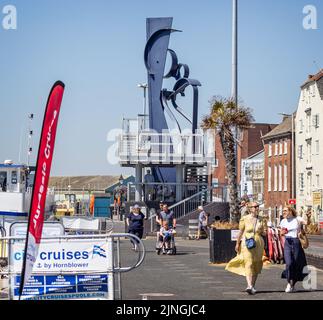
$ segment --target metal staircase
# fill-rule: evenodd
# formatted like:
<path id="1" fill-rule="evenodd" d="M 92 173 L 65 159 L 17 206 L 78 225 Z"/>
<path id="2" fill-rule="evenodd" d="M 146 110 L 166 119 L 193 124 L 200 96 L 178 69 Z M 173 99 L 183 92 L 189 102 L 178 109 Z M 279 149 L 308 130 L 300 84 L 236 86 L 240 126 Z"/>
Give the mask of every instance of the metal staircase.
<path id="1" fill-rule="evenodd" d="M 169 207 L 169 209 L 173 211 L 174 213 L 174 217 L 177 219 L 181 218 L 192 212 L 196 211 L 199 206 L 202 206 L 211 202 L 212 202 L 212 195 L 213 187 L 205 187 L 205 189 Z"/>

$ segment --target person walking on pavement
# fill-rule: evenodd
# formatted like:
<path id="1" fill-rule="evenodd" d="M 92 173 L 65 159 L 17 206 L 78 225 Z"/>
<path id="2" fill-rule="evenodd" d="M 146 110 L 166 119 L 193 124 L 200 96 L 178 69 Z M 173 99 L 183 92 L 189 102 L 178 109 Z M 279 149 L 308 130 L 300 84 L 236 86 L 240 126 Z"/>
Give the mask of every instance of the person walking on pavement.
<path id="1" fill-rule="evenodd" d="M 284 218 L 281 222 L 279 227 L 283 236 L 285 236 L 284 253 L 284 257 L 286 265 L 286 268 L 283 272 L 281 277 L 284 279 L 287 279 L 288 284 L 285 290 L 286 293 L 291 293 L 295 291 L 294 286 L 299 281 L 303 281 L 308 274 L 303 273 L 304 268 L 307 264 L 305 253 L 303 248 L 299 239 L 299 235 L 303 232 L 303 227 L 308 223 L 310 219 L 307 219 L 307 223 L 302 217 L 297 216 L 297 212 L 294 208 L 290 206 L 286 206 L 283 210 L 283 214 Z"/>
<path id="2" fill-rule="evenodd" d="M 128 233 L 136 235 L 139 239 L 142 239 L 143 235 L 144 227 L 144 222 L 145 216 L 141 211 L 141 210 L 140 206 L 136 204 L 133 208 L 132 213 L 131 211 L 127 217 L 126 221 L 128 228 Z M 133 245 L 133 249 L 137 251 L 137 244 L 132 241 L 131 241 Z"/>
<path id="3" fill-rule="evenodd" d="M 208 237 L 208 232 L 207 228 L 208 222 L 208 216 L 204 210 L 203 206 L 199 206 L 198 209 L 199 214 L 198 223 L 198 232 L 196 240 L 200 240 L 201 235 L 201 231 L 203 231 Z"/>
<path id="4" fill-rule="evenodd" d="M 264 242 L 263 237 L 267 231 L 267 221 L 259 216 L 259 204 L 256 202 L 252 202 L 248 204 L 248 214 L 243 217 L 240 221 L 239 226 L 240 231 L 237 240 L 235 249 L 238 255 L 228 263 L 225 269 L 229 271 L 246 277 L 247 283 L 246 293 L 251 294 L 256 294 L 255 284 L 258 276 L 262 272 L 263 262 Z"/>

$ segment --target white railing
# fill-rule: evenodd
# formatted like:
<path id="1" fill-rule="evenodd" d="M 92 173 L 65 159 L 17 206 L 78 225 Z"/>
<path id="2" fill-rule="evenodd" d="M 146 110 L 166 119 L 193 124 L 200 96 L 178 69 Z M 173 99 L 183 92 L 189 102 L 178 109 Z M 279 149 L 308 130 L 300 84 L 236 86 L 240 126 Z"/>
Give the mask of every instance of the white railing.
<path id="1" fill-rule="evenodd" d="M 198 193 L 173 205 L 168 208 L 174 212 L 174 217 L 177 219 L 183 217 L 192 212 L 193 212 L 198 209 L 198 207 L 211 202 L 211 196 L 213 188 L 211 187 L 210 187 Z"/>
<path id="2" fill-rule="evenodd" d="M 214 157 L 214 145 L 209 136 L 202 133 L 192 134 L 170 133 L 155 133 L 141 131 L 143 132 L 125 133 L 118 136 L 118 154 L 121 163 L 159 163 L 170 164 L 168 163 L 180 164 L 184 163 L 189 164 L 204 163 L 211 162 Z"/>
<path id="3" fill-rule="evenodd" d="M 174 202 L 178 199 L 185 199 L 190 197 L 208 188 L 208 183 L 159 183 L 129 183 L 127 190 L 127 197 L 128 201 L 136 201 L 135 196 L 137 188 L 138 189 L 142 190 L 142 201 L 157 201 Z"/>

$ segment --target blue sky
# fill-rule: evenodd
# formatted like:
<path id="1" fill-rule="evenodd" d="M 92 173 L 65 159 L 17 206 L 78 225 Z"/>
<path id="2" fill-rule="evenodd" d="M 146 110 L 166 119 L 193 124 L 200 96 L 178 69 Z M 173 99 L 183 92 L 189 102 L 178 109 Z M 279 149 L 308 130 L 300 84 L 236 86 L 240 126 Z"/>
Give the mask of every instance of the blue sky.
<path id="1" fill-rule="evenodd" d="M 79 175 L 131 173 L 133 171 L 108 164 L 106 154 L 110 144 L 106 138 L 109 130 L 120 127 L 122 116 L 133 117 L 142 110 L 142 91 L 136 87 L 138 83 L 146 81 L 146 72 L 143 60 L 143 54 L 146 41 L 146 17 L 174 17 L 173 27 L 184 32 L 172 34 L 170 47 L 176 51 L 181 62 L 189 64 L 191 71 L 191 77 L 199 80 L 202 84 L 200 91 L 200 118 L 208 111 L 209 99 L 214 95 L 230 96 L 231 89 L 231 0 L 174 1 L 130 0 L 109 1 L 105 0 L 0 0 L 1 13 L 4 6 L 8 4 L 16 5 L 18 15 L 18 30 L 0 30 L 1 93 L 0 98 L 1 121 L 0 132 L 0 161 L 7 159 L 18 161 L 20 136 L 23 129 L 22 161 L 26 161 L 27 114 L 34 112 L 33 129 L 35 133 L 33 145 L 35 159 L 45 104 L 52 84 L 58 79 L 66 83 L 66 90 L 61 111 L 52 170 L 52 175 Z M 322 39 L 323 5 L 321 0 L 288 0 L 282 1 L 248 0 L 239 0 L 239 95 L 246 106 L 253 108 L 256 121 L 276 123 L 280 121 L 279 112 L 291 112 L 296 109 L 301 85 L 311 73 L 318 71 L 313 61 L 323 68 L 323 44 Z M 315 5 L 318 12 L 318 30 L 305 30 L 303 26 L 303 7 L 309 4 Z"/>

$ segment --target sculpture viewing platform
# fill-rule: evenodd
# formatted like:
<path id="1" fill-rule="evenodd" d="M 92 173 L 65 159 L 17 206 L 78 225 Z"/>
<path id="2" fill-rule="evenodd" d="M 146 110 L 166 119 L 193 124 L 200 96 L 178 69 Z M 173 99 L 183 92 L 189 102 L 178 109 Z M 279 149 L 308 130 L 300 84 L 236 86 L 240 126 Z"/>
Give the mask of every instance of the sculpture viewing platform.
<path id="1" fill-rule="evenodd" d="M 123 132 L 118 137 L 118 152 L 119 162 L 121 166 L 131 167 L 140 164 L 152 166 L 156 165 L 165 167 L 183 164 L 190 165 L 205 166 L 214 159 L 214 143 L 213 134 L 210 132 L 199 130 L 194 134 L 189 130 L 183 132 L 166 130 L 161 133 L 156 132 L 152 130 L 146 129 L 140 125 L 144 122 L 139 115 L 138 119 L 124 119 Z"/>

